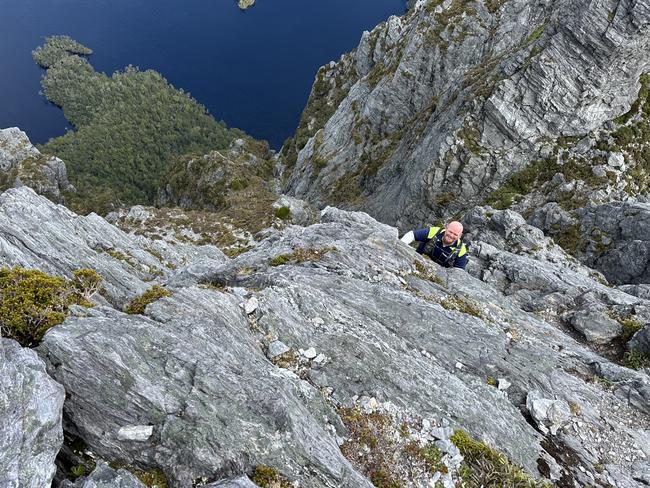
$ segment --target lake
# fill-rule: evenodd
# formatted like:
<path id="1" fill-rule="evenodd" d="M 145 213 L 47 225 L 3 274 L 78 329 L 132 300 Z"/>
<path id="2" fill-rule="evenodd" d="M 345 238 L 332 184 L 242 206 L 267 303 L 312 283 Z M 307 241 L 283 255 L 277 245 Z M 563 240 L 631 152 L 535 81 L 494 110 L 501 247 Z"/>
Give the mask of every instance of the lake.
<path id="1" fill-rule="evenodd" d="M 64 134 L 69 125 L 58 108 L 50 104 L 39 93 L 41 71 L 31 59 L 31 51 L 41 44 L 46 36 L 66 34 L 95 51 L 89 60 L 95 69 L 110 74 L 130 64 L 143 69 L 155 69 L 175 86 L 191 93 L 214 117 L 259 139 L 266 139 L 276 149 L 294 133 L 318 68 L 356 47 L 364 30 L 369 30 L 393 14 L 400 15 L 405 12 L 406 0 L 260 0 L 250 9 L 241 12 L 234 0 L 26 0 L 0 0 L 0 128 L 16 126 L 26 131 L 33 143 L 46 142 L 49 138 Z"/>

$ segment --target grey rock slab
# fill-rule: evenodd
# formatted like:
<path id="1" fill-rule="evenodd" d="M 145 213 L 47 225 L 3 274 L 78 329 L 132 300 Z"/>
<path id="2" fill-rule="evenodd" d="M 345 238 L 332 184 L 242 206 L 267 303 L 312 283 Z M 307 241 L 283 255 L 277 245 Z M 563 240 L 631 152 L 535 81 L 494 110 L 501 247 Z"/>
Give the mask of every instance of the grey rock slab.
<path id="1" fill-rule="evenodd" d="M 37 488 L 49 486 L 56 471 L 54 462 L 63 442 L 62 411 L 65 393 L 63 387 L 47 375 L 45 365 L 32 350 L 22 347 L 13 340 L 0 338 L 0 486 L 10 488 Z"/>
<path id="2" fill-rule="evenodd" d="M 638 202 L 615 202 L 607 204 L 587 207 L 577 211 L 580 221 L 580 233 L 586 244 L 585 249 L 579 256 L 585 264 L 601 271 L 610 282 L 617 284 L 637 284 L 650 283 L 650 204 Z"/>
<path id="3" fill-rule="evenodd" d="M 62 488 L 145 488 L 145 485 L 139 479 L 129 472 L 123 469 L 114 470 L 105 462 L 100 460 L 94 470 L 89 476 L 78 479 L 74 483 L 66 480 L 61 484 Z"/>
<path id="4" fill-rule="evenodd" d="M 236 297 L 210 289 L 187 288 L 148 306 L 147 317 L 112 313 L 106 316 L 71 317 L 46 335 L 38 351 L 50 365 L 54 377 L 64 384 L 69 395 L 64 414 L 91 450 L 104 459 L 121 459 L 143 466 L 156 466 L 163 469 L 174 486 L 189 487 L 198 478 L 211 477 L 215 471 L 236 476 L 258 464 L 277 466 L 281 473 L 290 480 L 305 480 L 308 486 L 371 486 L 342 456 L 334 437 L 325 430 L 322 416 L 336 417 L 316 392 L 297 377 L 291 378 L 281 374 L 265 357 L 251 333 L 248 321 Z M 153 425 L 153 437 L 146 443 L 120 439 L 119 431 L 125 425 Z M 331 482 L 322 484 L 314 480 L 323 478 Z"/>
<path id="5" fill-rule="evenodd" d="M 650 485 L 650 461 L 646 460 L 637 460 L 632 466 L 632 478 L 646 485 Z"/>
<path id="6" fill-rule="evenodd" d="M 571 322 L 574 328 L 583 334 L 588 342 L 592 342 L 598 344 L 603 344 L 607 343 L 621 335 L 622 327 L 617 321 L 609 317 L 602 311 L 580 311 L 573 315 Z"/>
<path id="7" fill-rule="evenodd" d="M 118 440 L 123 441 L 128 441 L 145 442 L 152 436 L 153 432 L 153 426 L 137 425 L 132 426 L 127 426 L 121 427 L 117 433 Z"/>

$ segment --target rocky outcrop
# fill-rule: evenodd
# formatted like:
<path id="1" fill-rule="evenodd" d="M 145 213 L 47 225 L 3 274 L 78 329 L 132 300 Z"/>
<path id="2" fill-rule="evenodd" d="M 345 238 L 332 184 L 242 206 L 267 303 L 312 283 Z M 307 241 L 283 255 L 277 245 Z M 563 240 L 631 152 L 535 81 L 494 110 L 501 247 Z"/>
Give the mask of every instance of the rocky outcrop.
<path id="1" fill-rule="evenodd" d="M 26 134 L 17 128 L 0 129 L 0 183 L 4 189 L 11 187 L 27 186 L 57 202 L 62 202 L 63 198 L 61 192 L 75 190 L 68 181 L 65 163 L 56 157 L 42 155 L 30 142 Z"/>
<path id="2" fill-rule="evenodd" d="M 186 263 L 155 278 L 174 294 L 147 305 L 144 315 L 128 315 L 107 304 L 91 309 L 75 308 L 64 323 L 50 330 L 38 350 L 54 378 L 67 389 L 63 423 L 67 433 L 83 441 L 94 457 L 163 470 L 173 486 L 191 486 L 196 482 L 215 483 L 254 472 L 257 466 L 270 466 L 285 479 L 309 486 L 372 486 L 362 452 L 350 447 L 356 427 L 350 419 L 377 418 L 396 423 L 395 438 L 443 446 L 449 483 L 459 480 L 462 458 L 449 434 L 460 429 L 502 451 L 532 474 L 568 483 L 636 486 L 647 467 L 650 423 L 650 381 L 646 372 L 631 370 L 607 359 L 570 329 L 570 316 L 582 309 L 625 311 L 640 320 L 646 315 L 647 301 L 598 283 L 599 275 L 579 264 L 513 212 L 478 209 L 469 214 L 472 224 L 470 273 L 437 268 L 397 239 L 397 229 L 381 224 L 365 214 L 326 208 L 315 225 L 269 229 L 260 234 L 257 247 L 233 259 L 217 258 L 211 248 L 185 247 Z M 31 219 L 54 224 L 39 231 L 51 237 L 34 246 L 24 235 L 11 241 L 12 251 L 2 257 L 22 256 L 22 264 L 65 275 L 71 265 L 59 241 L 76 236 L 73 244 L 84 266 L 96 268 L 113 287 L 110 296 L 128 295 L 140 287 L 138 266 L 124 267 L 109 254 L 87 250 L 93 235 L 141 248 L 149 241 L 124 234 L 97 217 L 78 217 L 23 188 L 3 193 L 0 216 L 11 215 L 16 227 L 30 229 Z M 414 481 L 427 482 L 442 474 L 401 468 L 395 476 L 419 473 Z M 402 447 L 392 447 L 388 459 L 405 455 Z M 131 254 L 146 263 L 149 253 Z"/>
<path id="3" fill-rule="evenodd" d="M 56 470 L 54 461 L 63 442 L 63 432 L 61 426 L 62 409 L 65 393 L 62 386 L 50 378 L 45 370 L 45 365 L 33 351 L 23 348 L 13 340 L 0 338 L 0 487 L 42 487 L 50 485 Z"/>
<path id="4" fill-rule="evenodd" d="M 582 259 L 589 266 L 599 270 L 614 284 L 650 283 L 650 203 L 634 203 L 618 202 L 594 207 L 587 207 L 577 212 L 580 226 L 580 234 L 584 240 L 577 249 Z"/>
<path id="5" fill-rule="evenodd" d="M 368 211 L 383 221 L 409 228 L 430 221 L 433 215 L 442 216 L 469 208 L 505 182 L 509 176 L 535 160 L 544 159 L 558 149 L 564 136 L 577 136 L 602 127 L 605 122 L 627 111 L 638 95 L 640 74 L 647 68 L 648 26 L 650 11 L 646 2 L 608 4 L 566 0 L 534 5 L 524 1 L 481 3 L 421 1 L 404 18 L 393 17 L 363 36 L 357 50 L 320 70 L 297 134 L 294 158 L 288 145 L 283 152 L 296 163 L 287 185 L 290 193 L 322 205 L 331 202 Z"/>

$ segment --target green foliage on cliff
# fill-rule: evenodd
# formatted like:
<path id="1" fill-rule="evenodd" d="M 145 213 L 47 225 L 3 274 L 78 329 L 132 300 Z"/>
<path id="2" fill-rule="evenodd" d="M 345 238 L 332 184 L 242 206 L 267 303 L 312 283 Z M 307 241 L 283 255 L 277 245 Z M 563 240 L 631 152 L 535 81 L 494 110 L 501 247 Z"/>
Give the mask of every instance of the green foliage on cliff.
<path id="1" fill-rule="evenodd" d="M 61 107 L 66 117 L 78 129 L 50 141 L 40 148 L 43 153 L 57 155 L 66 162 L 71 181 L 80 192 L 68 202 L 77 210 L 107 211 L 116 199 L 128 204 L 152 202 L 160 177 L 180 155 L 188 153 L 203 153 L 213 149 L 225 149 L 234 138 L 243 136 L 242 131 L 230 130 L 210 116 L 205 108 L 181 90 L 177 90 L 158 73 L 150 70 L 143 71 L 131 66 L 110 76 L 95 71 L 87 60 L 76 54 L 90 54 L 90 50 L 68 38 L 53 37 L 33 53 L 34 59 L 47 70 L 42 80 L 43 91 L 48 100 Z"/>
<path id="2" fill-rule="evenodd" d="M 141 295 L 136 297 L 126 306 L 125 311 L 129 314 L 143 314 L 146 308 L 146 306 L 163 297 L 168 297 L 172 295 L 170 291 L 158 285 L 153 285 L 152 287 Z"/>
<path id="3" fill-rule="evenodd" d="M 95 271 L 86 269 L 75 271 L 73 281 L 49 275 L 39 270 L 31 270 L 17 267 L 12 269 L 0 268 L 0 330 L 3 336 L 15 339 L 24 347 L 37 345 L 48 330 L 64 321 L 69 306 L 76 304 L 84 306 L 91 306 L 88 300 L 99 288 L 101 278 Z"/>

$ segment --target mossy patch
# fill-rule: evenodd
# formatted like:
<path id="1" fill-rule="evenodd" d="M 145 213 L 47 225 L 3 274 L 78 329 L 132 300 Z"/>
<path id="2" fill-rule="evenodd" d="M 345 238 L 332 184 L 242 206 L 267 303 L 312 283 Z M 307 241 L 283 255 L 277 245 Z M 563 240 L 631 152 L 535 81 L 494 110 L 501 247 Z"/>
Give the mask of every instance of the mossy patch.
<path id="1" fill-rule="evenodd" d="M 108 464 L 115 470 L 123 469 L 131 473 L 140 480 L 143 484 L 149 488 L 168 488 L 169 484 L 166 476 L 162 470 L 158 468 L 143 469 L 120 462 L 112 462 Z"/>
<path id="2" fill-rule="evenodd" d="M 638 370 L 646 367 L 650 367 L 650 358 L 645 353 L 635 350 L 625 352 L 623 359 L 623 364 L 627 367 L 631 369 Z"/>
<path id="3" fill-rule="evenodd" d="M 158 285 L 153 285 L 152 287 L 141 295 L 133 299 L 125 308 L 125 312 L 129 314 L 143 314 L 147 305 L 163 297 L 168 297 L 172 295 L 170 291 Z"/>
<path id="4" fill-rule="evenodd" d="M 283 220 L 286 220 L 290 218 L 291 214 L 290 208 L 286 206 L 282 206 L 282 207 L 277 208 L 275 212 L 275 216 Z"/>
<path id="5" fill-rule="evenodd" d="M 447 466 L 442 462 L 443 454 L 433 443 L 419 441 L 410 437 L 411 426 L 406 422 L 396 423 L 394 418 L 386 413 L 375 411 L 365 411 L 356 406 L 349 408 L 338 408 L 338 414 L 348 430 L 347 439 L 341 447 L 341 453 L 377 487 L 388 488 L 405 488 L 409 486 L 419 486 L 434 473 L 439 472 L 444 474 L 448 472 Z M 414 426 L 413 430 L 419 431 L 422 426 Z"/>
<path id="6" fill-rule="evenodd" d="M 265 465 L 257 465 L 254 469 L 251 479 L 255 484 L 263 488 L 292 488 L 293 485 L 288 482 L 279 472 L 276 468 Z"/>

